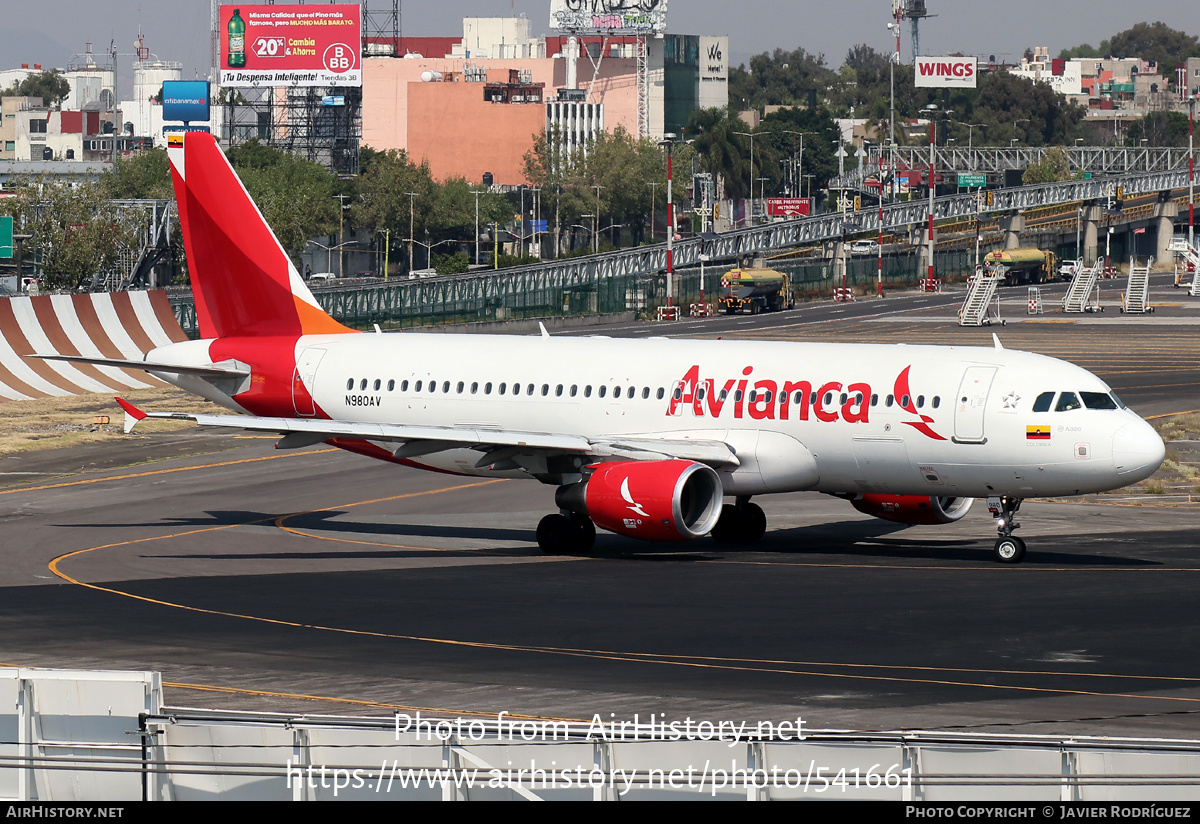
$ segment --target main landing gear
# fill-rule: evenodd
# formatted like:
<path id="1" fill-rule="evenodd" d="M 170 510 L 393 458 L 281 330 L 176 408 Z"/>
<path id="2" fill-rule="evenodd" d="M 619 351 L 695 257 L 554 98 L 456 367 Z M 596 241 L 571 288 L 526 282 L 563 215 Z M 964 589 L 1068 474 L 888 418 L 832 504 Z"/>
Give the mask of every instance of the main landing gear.
<path id="1" fill-rule="evenodd" d="M 1023 499 L 1007 497 L 988 498 L 987 503 L 989 510 L 996 519 L 999 536 L 994 547 L 995 559 L 1002 563 L 1015 564 L 1021 562 L 1026 552 L 1026 546 L 1022 539 L 1013 536 L 1012 532 L 1020 527 L 1014 517 L 1021 504 Z"/>
<path id="2" fill-rule="evenodd" d="M 585 515 L 564 510 L 557 514 L 546 515 L 539 523 L 536 533 L 537 542 L 542 552 L 549 555 L 569 555 L 586 553 L 595 545 L 596 529 L 592 520 Z"/>
<path id="3" fill-rule="evenodd" d="M 711 532 L 711 537 L 721 543 L 753 543 L 762 538 L 766 529 L 766 517 L 761 507 L 750 502 L 749 497 L 739 497 L 734 504 L 727 504 L 723 506 L 718 522 Z"/>

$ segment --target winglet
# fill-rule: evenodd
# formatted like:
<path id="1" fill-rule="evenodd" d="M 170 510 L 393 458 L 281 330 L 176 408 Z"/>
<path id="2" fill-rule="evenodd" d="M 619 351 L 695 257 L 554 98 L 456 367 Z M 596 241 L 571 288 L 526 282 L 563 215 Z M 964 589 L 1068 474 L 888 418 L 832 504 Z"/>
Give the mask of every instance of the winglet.
<path id="1" fill-rule="evenodd" d="M 994 348 L 998 350 L 1003 350 L 1003 347 L 997 334 L 993 333 Z"/>
<path id="2" fill-rule="evenodd" d="M 125 412 L 124 431 L 127 435 L 139 422 L 147 417 L 146 413 L 127 401 L 119 397 L 114 399 Z"/>

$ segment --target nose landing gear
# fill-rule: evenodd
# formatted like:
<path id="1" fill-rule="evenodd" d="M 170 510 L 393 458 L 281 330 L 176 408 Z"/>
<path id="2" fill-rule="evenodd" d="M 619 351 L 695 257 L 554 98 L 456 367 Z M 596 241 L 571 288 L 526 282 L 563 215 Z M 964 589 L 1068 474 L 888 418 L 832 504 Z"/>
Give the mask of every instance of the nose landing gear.
<path id="1" fill-rule="evenodd" d="M 987 503 L 989 510 L 996 519 L 999 536 L 994 547 L 995 558 L 999 563 L 1016 564 L 1023 560 L 1026 550 L 1025 541 L 1012 535 L 1013 531 L 1021 527 L 1014 517 L 1021 504 L 1023 499 L 1007 497 L 988 498 Z"/>

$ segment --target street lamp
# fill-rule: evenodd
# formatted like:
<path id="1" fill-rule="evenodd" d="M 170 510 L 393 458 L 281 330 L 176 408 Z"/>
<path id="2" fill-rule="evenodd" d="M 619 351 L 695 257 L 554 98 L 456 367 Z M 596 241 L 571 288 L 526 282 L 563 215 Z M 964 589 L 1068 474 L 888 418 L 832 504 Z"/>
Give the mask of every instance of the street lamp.
<path id="1" fill-rule="evenodd" d="M 814 135 L 814 132 L 809 132 L 790 130 L 784 130 L 781 134 L 788 134 L 800 137 L 799 144 L 799 153 L 793 169 L 793 178 L 795 181 L 795 187 L 797 190 L 802 179 L 803 139 L 804 135 Z M 799 191 L 793 191 L 792 196 L 799 197 Z"/>
<path id="2" fill-rule="evenodd" d="M 1189 160 L 1189 220 L 1188 243 L 1194 250 L 1194 205 L 1195 201 L 1194 192 L 1194 183 L 1195 179 L 1194 170 L 1193 140 L 1195 108 L 1199 95 L 1189 98 L 1189 148 L 1188 152 Z"/>
<path id="3" fill-rule="evenodd" d="M 754 141 L 755 133 L 732 132 L 733 134 L 750 137 L 750 164 L 749 168 L 750 198 L 750 205 L 747 216 L 747 225 L 753 225 L 752 217 L 754 213 L 754 188 L 753 184 L 754 180 L 753 176 L 754 172 Z"/>
<path id="4" fill-rule="evenodd" d="M 408 263 L 410 271 L 415 269 L 415 263 L 413 255 L 413 243 L 415 210 L 415 198 L 419 193 L 409 192 L 406 195 L 410 197 L 410 227 L 408 247 Z"/>
<path id="5" fill-rule="evenodd" d="M 596 189 L 596 200 L 597 210 L 595 220 L 595 224 L 597 227 L 600 219 L 600 190 L 605 187 L 595 184 L 590 187 Z M 594 254 L 598 253 L 598 230 L 594 240 L 593 249 Z"/>
<path id="6" fill-rule="evenodd" d="M 479 220 L 479 195 L 487 193 L 487 190 L 469 190 L 475 197 L 475 262 L 476 266 L 480 266 L 480 243 Z"/>
<path id="7" fill-rule="evenodd" d="M 675 228 L 672 188 L 673 178 L 673 151 L 678 136 L 674 133 L 665 133 L 658 145 L 665 146 L 667 155 L 667 171 L 666 192 L 667 214 L 667 240 L 666 261 L 667 267 L 667 292 L 666 296 L 668 313 L 672 311 L 673 301 L 673 244 Z"/>

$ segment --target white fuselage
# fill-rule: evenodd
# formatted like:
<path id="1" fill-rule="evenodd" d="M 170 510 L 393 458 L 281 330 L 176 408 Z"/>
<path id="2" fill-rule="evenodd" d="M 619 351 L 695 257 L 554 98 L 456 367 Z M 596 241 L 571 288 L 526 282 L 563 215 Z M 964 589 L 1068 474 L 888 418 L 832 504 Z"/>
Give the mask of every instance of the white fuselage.
<path id="1" fill-rule="evenodd" d="M 1165 450 L 1156 432 L 1130 410 L 1096 400 L 1111 393 L 1101 379 L 1069 363 L 1025 352 L 992 348 L 689 340 L 406 334 L 302 336 L 295 349 L 300 378 L 312 401 L 297 396 L 295 414 L 365 422 L 571 435 L 587 437 L 722 441 L 734 448 L 741 465 L 720 470 L 726 494 L 743 495 L 809 489 L 833 493 L 874 493 L 960 497 L 1073 495 L 1119 488 L 1149 476 L 1160 464 Z M 477 468 L 478 450 L 455 449 L 416 458 L 422 466 L 474 475 L 512 475 L 489 467 Z M 1063 399 L 1064 392 L 1087 397 L 1092 408 Z M 1034 401 L 1051 392 L 1048 411 L 1034 411 Z M 148 360 L 179 358 L 163 349 L 151 354 Z"/>

